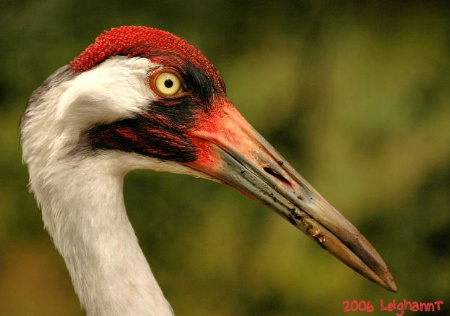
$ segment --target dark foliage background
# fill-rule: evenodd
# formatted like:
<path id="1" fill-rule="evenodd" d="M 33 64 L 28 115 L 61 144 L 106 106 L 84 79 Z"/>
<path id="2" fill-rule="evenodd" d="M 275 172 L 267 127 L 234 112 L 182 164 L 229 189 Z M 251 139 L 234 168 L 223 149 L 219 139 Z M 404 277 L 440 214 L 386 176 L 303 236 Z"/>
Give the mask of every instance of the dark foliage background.
<path id="1" fill-rule="evenodd" d="M 374 315 L 383 314 L 379 309 L 379 300 L 443 301 L 448 312 L 450 304 L 450 7 L 446 2 L 423 1 L 212 1 L 72 0 L 0 0 L 0 315 L 83 315 L 63 263 L 45 231 L 33 197 L 27 191 L 27 170 L 21 163 L 18 124 L 29 95 L 52 72 L 72 59 L 105 29 L 121 25 L 146 25 L 165 29 L 185 38 L 199 48 L 219 69 L 226 81 L 230 98 L 251 123 L 334 205 L 362 231 L 381 253 L 397 280 L 399 293 L 390 293 L 365 280 L 330 256 L 273 213 L 224 186 L 183 176 L 135 171 L 126 177 L 125 193 L 129 215 L 154 272 L 176 313 L 184 315 L 343 315 L 343 300 L 367 300 L 375 306 Z"/>

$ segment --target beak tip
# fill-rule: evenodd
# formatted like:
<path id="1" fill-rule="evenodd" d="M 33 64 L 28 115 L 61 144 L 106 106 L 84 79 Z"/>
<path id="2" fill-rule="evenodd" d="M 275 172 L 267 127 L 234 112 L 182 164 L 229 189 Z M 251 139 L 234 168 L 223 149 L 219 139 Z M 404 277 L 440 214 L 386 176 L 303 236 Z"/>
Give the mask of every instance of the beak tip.
<path id="1" fill-rule="evenodd" d="M 394 293 L 398 290 L 396 283 L 391 273 L 387 267 L 386 265 L 382 271 L 378 270 L 378 272 L 373 271 L 372 270 L 370 274 L 366 274 L 360 273 L 370 280 L 375 283 L 387 290 Z"/>
<path id="2" fill-rule="evenodd" d="M 385 281 L 385 285 L 384 287 L 388 290 L 394 293 L 396 293 L 398 290 L 396 283 L 392 276 L 392 275 L 389 274 L 389 278 L 386 280 Z"/>

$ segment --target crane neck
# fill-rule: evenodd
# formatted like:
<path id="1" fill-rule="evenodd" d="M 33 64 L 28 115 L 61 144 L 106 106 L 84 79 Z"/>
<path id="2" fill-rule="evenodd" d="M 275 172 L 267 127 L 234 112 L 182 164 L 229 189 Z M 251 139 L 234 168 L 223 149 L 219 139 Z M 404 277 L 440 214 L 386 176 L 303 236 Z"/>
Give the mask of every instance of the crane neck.
<path id="1" fill-rule="evenodd" d="M 45 226 L 66 263 L 76 292 L 88 315 L 159 315 L 173 315 L 172 310 L 156 281 L 138 243 L 137 238 L 127 216 L 123 196 L 123 183 L 124 171 L 120 169 L 121 159 L 105 159 L 99 156 L 89 158 L 73 159 L 62 164 L 54 164 L 48 172 L 41 170 L 33 174 L 33 169 L 30 165 L 31 186 L 41 207 Z"/>

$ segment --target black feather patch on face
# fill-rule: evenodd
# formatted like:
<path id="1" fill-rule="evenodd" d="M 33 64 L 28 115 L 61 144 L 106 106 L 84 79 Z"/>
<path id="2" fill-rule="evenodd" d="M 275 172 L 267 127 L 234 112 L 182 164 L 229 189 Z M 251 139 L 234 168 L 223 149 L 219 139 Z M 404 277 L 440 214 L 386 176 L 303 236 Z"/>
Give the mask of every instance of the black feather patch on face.
<path id="1" fill-rule="evenodd" d="M 88 131 L 88 140 L 90 145 L 96 149 L 111 150 L 117 150 L 127 152 L 131 152 L 164 160 L 180 162 L 193 162 L 196 158 L 196 149 L 189 140 L 183 135 L 184 127 L 179 125 L 173 124 L 167 117 L 160 115 L 140 115 L 136 118 L 132 118 L 119 121 L 106 125 L 97 126 Z"/>

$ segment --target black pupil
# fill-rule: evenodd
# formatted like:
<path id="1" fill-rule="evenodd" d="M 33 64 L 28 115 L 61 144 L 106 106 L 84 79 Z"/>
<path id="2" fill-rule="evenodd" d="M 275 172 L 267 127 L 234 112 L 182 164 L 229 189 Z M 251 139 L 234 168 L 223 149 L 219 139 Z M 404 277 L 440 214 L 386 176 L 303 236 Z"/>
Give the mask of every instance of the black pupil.
<path id="1" fill-rule="evenodd" d="M 164 82 L 164 86 L 167 88 L 169 88 L 173 87 L 174 84 L 172 80 L 170 79 L 166 79 Z"/>

